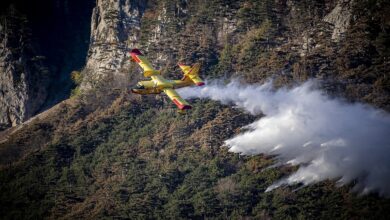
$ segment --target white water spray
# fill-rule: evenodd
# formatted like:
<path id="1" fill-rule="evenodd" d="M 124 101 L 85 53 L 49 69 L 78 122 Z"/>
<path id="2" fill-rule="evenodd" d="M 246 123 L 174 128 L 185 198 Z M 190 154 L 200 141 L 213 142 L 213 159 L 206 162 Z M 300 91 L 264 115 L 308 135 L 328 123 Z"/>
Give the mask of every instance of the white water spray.
<path id="1" fill-rule="evenodd" d="M 318 90 L 314 89 L 313 82 L 309 81 L 298 87 L 291 89 L 280 89 L 273 92 L 271 83 L 260 85 L 244 85 L 234 81 L 226 85 L 211 83 L 205 87 L 187 88 L 178 91 L 184 98 L 209 98 L 226 104 L 231 103 L 243 108 L 252 114 L 262 113 L 266 115 L 246 127 L 250 130 L 225 141 L 230 151 L 245 154 L 258 154 L 262 153 L 276 155 L 278 160 L 283 164 L 300 165 L 299 169 L 294 173 L 268 187 L 268 191 L 285 184 L 302 183 L 306 185 L 328 179 L 335 179 L 341 185 L 357 180 L 354 189 L 364 193 L 376 191 L 385 196 L 390 196 L 390 118 L 389 114 L 364 104 L 349 104 L 337 99 L 331 99 Z"/>

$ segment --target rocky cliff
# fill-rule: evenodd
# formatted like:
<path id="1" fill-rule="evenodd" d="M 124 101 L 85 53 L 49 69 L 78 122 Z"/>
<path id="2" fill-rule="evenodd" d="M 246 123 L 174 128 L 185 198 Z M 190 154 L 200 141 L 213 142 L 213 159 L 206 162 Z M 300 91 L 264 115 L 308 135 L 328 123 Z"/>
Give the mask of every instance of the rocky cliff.
<path id="1" fill-rule="evenodd" d="M 129 48 L 134 47 L 138 39 L 138 32 L 140 31 L 141 21 L 140 21 L 146 6 L 146 1 L 110 1 L 98 0 L 92 14 L 91 31 L 91 39 L 86 67 L 84 83 L 81 88 L 89 89 L 96 86 L 100 82 L 105 81 L 105 87 L 112 84 L 107 84 L 107 78 L 110 77 L 108 82 L 115 80 L 120 83 L 118 79 L 123 78 L 122 83 L 128 81 L 127 72 L 129 60 L 127 60 Z"/>
<path id="2" fill-rule="evenodd" d="M 42 56 L 38 56 L 32 45 L 31 38 L 31 31 L 27 25 L 27 18 L 19 13 L 14 7 L 10 7 L 6 15 L 1 18 L 0 25 L 0 39 L 1 43 L 0 66 L 0 121 L 0 130 L 12 126 L 19 124 L 36 113 L 45 101 L 47 96 L 47 91 L 49 80 L 49 74 L 47 66 L 42 63 Z"/>
<path id="3" fill-rule="evenodd" d="M 68 97 L 71 89 L 74 85 L 70 79 L 70 74 L 73 70 L 77 70 L 84 66 L 87 47 L 89 43 L 89 28 L 90 16 L 94 1 L 85 1 L 79 4 L 74 1 L 44 1 L 39 5 L 23 0 L 7 0 L 1 2 L 0 15 L 0 38 L 1 44 L 0 59 L 1 65 L 0 74 L 0 130 L 19 124 L 41 111 L 46 109 Z"/>

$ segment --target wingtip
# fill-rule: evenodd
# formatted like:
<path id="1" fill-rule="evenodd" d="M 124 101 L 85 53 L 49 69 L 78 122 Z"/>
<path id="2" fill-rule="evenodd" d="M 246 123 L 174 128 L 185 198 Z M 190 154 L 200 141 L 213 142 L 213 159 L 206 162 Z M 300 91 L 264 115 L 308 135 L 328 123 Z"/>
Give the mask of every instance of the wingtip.
<path id="1" fill-rule="evenodd" d="M 198 86 L 204 86 L 206 84 L 203 82 L 199 82 L 195 84 Z"/>
<path id="2" fill-rule="evenodd" d="M 133 55 L 143 55 L 139 49 L 135 48 L 133 49 L 129 52 Z"/>
<path id="3" fill-rule="evenodd" d="M 173 101 L 180 110 L 187 110 L 192 108 L 192 106 L 183 104 L 178 101 L 177 99 L 173 99 Z"/>
<path id="4" fill-rule="evenodd" d="M 181 110 L 188 110 L 192 108 L 193 107 L 189 105 L 185 105 L 181 107 Z"/>
<path id="5" fill-rule="evenodd" d="M 130 53 L 131 56 L 133 61 L 139 63 L 142 61 L 138 58 L 138 56 L 142 56 L 142 53 L 137 49 L 135 48 L 131 50 Z"/>

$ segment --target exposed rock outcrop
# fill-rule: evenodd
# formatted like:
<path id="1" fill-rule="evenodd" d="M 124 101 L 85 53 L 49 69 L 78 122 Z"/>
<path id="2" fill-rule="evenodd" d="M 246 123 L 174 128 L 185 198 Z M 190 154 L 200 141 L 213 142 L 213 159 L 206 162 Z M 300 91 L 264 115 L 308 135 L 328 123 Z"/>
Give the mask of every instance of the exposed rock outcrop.
<path id="1" fill-rule="evenodd" d="M 0 130 L 19 124 L 36 113 L 45 101 L 47 96 L 47 91 L 49 75 L 47 67 L 43 64 L 41 56 L 36 56 L 30 41 L 31 32 L 26 25 L 27 22 L 25 17 L 17 12 L 12 6 L 6 16 L 0 20 L 0 80 Z"/>
<path id="2" fill-rule="evenodd" d="M 339 41 L 340 37 L 346 32 L 350 24 L 350 23 L 352 16 L 352 6 L 354 1 L 352 0 L 340 0 L 336 6 L 323 20 L 326 22 L 333 24 L 334 26 L 332 37 L 333 41 Z"/>
<path id="3" fill-rule="evenodd" d="M 24 0 L 6 0 L 0 2 L 0 126 L 0 130 L 19 124 L 34 115 L 52 106 L 62 100 L 68 98 L 73 85 L 69 74 L 85 65 L 85 59 L 89 43 L 90 23 L 90 17 L 95 0 L 78 1 L 74 0 L 55 1 L 49 0 L 42 0 L 38 6 L 35 2 Z"/>
<path id="4" fill-rule="evenodd" d="M 230 7 L 236 3 L 228 3 L 222 7 L 217 3 L 212 3 L 210 8 L 197 8 L 196 3 L 192 4 L 185 1 L 179 1 L 175 3 L 164 1 L 138 1 L 134 0 L 118 1 L 111 0 L 107 1 L 98 0 L 97 5 L 93 12 L 91 30 L 91 42 L 81 90 L 88 90 L 92 88 L 110 85 L 112 87 L 129 85 L 141 76 L 131 74 L 132 66 L 127 52 L 134 47 L 139 47 L 147 53 L 155 68 L 162 70 L 163 74 L 174 74 L 175 64 L 181 60 L 193 62 L 200 58 L 206 63 L 206 68 L 210 67 L 209 63 L 215 62 L 217 51 L 227 43 L 228 35 L 232 34 L 237 28 L 236 10 Z M 201 11 L 214 9 L 222 10 L 216 18 L 208 17 Z M 204 56 L 206 49 L 210 51 Z"/>
<path id="5" fill-rule="evenodd" d="M 83 84 L 81 85 L 81 89 L 90 89 L 103 81 L 112 83 L 114 78 L 118 83 L 124 81 L 117 78 L 122 78 L 127 76 L 121 69 L 127 64 L 129 64 L 127 57 L 128 48 L 134 47 L 138 39 L 141 23 L 141 18 L 146 6 L 146 1 L 123 0 L 119 1 L 111 0 L 98 0 L 96 6 L 93 11 L 91 26 L 91 30 L 90 45 Z M 107 77 L 111 77 L 111 81 L 106 81 Z"/>

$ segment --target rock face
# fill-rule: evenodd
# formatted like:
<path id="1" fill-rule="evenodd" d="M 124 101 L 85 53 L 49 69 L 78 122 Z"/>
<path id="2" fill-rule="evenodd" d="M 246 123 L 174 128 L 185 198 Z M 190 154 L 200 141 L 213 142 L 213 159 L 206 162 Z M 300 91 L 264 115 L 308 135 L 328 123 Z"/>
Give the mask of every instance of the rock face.
<path id="1" fill-rule="evenodd" d="M 90 45 L 86 67 L 86 71 L 84 83 L 81 85 L 82 89 L 90 89 L 103 80 L 105 80 L 109 77 L 117 79 L 127 76 L 121 70 L 128 62 L 127 56 L 128 48 L 134 47 L 137 43 L 140 27 L 141 26 L 140 21 L 146 6 L 146 2 L 129 0 L 124 1 L 108 0 L 98 0 L 92 14 L 91 31 Z"/>
<path id="2" fill-rule="evenodd" d="M 336 6 L 323 20 L 334 25 L 333 33 L 332 35 L 332 39 L 338 42 L 342 34 L 344 34 L 347 30 L 350 24 L 352 14 L 352 10 L 353 0 L 340 0 Z"/>
<path id="3" fill-rule="evenodd" d="M 5 0 L 0 3 L 0 119 L 0 130 L 19 124 L 37 113 L 50 107 L 69 96 L 71 90 L 74 86 L 70 77 L 71 71 L 79 69 L 85 65 L 85 59 L 89 43 L 90 23 L 90 17 L 95 0 L 89 0 L 81 2 L 74 0 L 55 1 L 49 0 L 42 0 L 40 6 L 31 1 L 19 0 Z"/>
<path id="4" fill-rule="evenodd" d="M 35 52 L 30 41 L 30 35 L 31 33 L 26 25 L 26 18 L 17 12 L 14 8 L 10 8 L 9 12 L 0 22 L 0 102 L 0 130 L 19 124 L 36 113 L 45 101 L 47 96 L 48 78 L 49 80 L 48 70 L 41 60 L 41 56 L 34 56 Z"/>
<path id="5" fill-rule="evenodd" d="M 140 76 L 139 72 L 132 71 L 134 65 L 130 63 L 128 52 L 131 48 L 140 47 L 148 56 L 156 68 L 161 69 L 163 73 L 173 74 L 176 63 L 180 60 L 191 62 L 196 61 L 196 58 L 201 58 L 207 62 L 215 61 L 217 49 L 226 42 L 227 34 L 234 32 L 238 21 L 234 18 L 233 9 L 227 5 L 223 10 L 227 11 L 214 18 L 208 17 L 203 25 L 198 14 L 202 8 L 197 8 L 197 4 L 191 4 L 186 1 L 178 1 L 174 3 L 167 1 L 136 1 L 132 0 L 120 1 L 111 0 L 107 1 L 98 0 L 92 16 L 91 33 L 91 41 L 81 89 L 87 90 L 95 87 L 102 83 L 105 87 L 110 82 L 114 86 L 122 87 L 135 82 Z M 208 49 L 212 50 L 206 57 L 202 56 Z"/>

